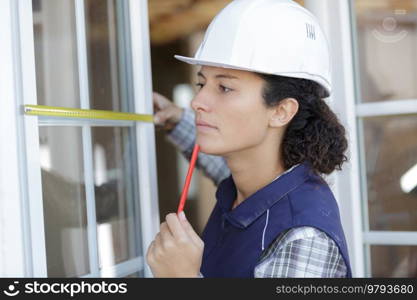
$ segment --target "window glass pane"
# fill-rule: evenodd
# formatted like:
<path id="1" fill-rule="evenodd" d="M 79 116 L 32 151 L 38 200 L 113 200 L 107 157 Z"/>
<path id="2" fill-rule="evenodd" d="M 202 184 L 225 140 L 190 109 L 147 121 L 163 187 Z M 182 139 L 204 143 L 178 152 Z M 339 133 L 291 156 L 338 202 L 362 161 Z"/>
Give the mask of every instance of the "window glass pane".
<path id="1" fill-rule="evenodd" d="M 403 99 L 412 99 L 417 98 L 417 18 L 417 0 L 398 1 L 394 0 L 381 1 L 369 0 L 354 0 L 357 24 L 357 40 L 359 67 L 358 74 L 361 87 L 361 97 L 363 102 Z"/>
<path id="2" fill-rule="evenodd" d="M 136 163 L 132 159 L 133 155 L 130 153 L 132 145 L 129 142 L 132 129 L 126 128 L 96 127 L 92 128 L 95 184 L 97 217 L 98 243 L 100 262 L 100 267 L 112 266 L 140 255 L 140 249 L 138 241 L 139 230 L 140 226 L 136 223 L 137 217 L 137 207 L 138 199 L 135 195 L 135 190 L 134 174 Z"/>
<path id="3" fill-rule="evenodd" d="M 371 246 L 372 277 L 376 277 L 415 278 L 417 277 L 417 246 L 381 246 Z"/>
<path id="4" fill-rule="evenodd" d="M 369 222 L 370 230 L 409 231 L 417 231 L 417 119 L 417 115 L 406 116 L 384 117 L 367 118 L 363 120 L 363 125 L 365 144 L 365 155 L 367 183 Z"/>
<path id="5" fill-rule="evenodd" d="M 106 1 L 84 0 L 84 19 L 76 15 L 74 0 L 33 0 L 35 55 L 38 104 L 44 105 L 70 107 L 80 107 L 79 87 L 78 50 L 77 38 L 82 41 L 84 38 L 87 48 L 86 58 L 87 62 L 90 108 L 97 109 L 120 111 L 133 111 L 128 100 L 132 93 L 129 64 L 126 53 L 128 49 L 127 42 L 124 36 L 129 32 L 125 27 L 126 18 L 124 16 L 126 3 L 122 1 L 110 0 Z M 85 27 L 85 37 L 77 37 L 76 27 L 77 22 Z"/>
<path id="6" fill-rule="evenodd" d="M 108 267 L 142 255 L 141 244 L 138 197 L 138 189 L 135 134 L 133 128 L 91 127 L 93 162 L 85 166 L 94 165 L 93 173 L 97 223 L 97 241 L 88 239 L 86 202 L 94 199 L 86 199 L 86 190 L 94 187 L 85 187 L 83 166 L 88 152 L 83 154 L 82 135 L 81 127 L 59 126 L 52 126 L 57 119 L 49 119 L 48 126 L 40 126 L 40 142 L 48 276 L 65 277 L 81 276 L 93 272 L 89 267 L 88 247 L 94 248 L 96 242 L 100 267 Z M 80 9 L 73 0 L 32 0 L 33 7 L 36 74 L 38 104 L 65 107 L 80 107 L 80 97 L 79 78 L 87 76 L 88 80 L 90 108 L 118 111 L 133 111 L 131 80 L 131 65 L 129 61 L 127 2 L 112 0 L 88 0 L 80 1 L 84 6 Z M 87 64 L 87 74 L 77 64 L 85 53 Z M 77 36 L 77 29 L 84 26 L 86 37 Z M 79 43 L 85 37 L 87 49 L 81 49 Z M 81 18 L 83 8 L 85 17 Z"/>
<path id="7" fill-rule="evenodd" d="M 39 131 L 40 137 L 40 155 L 44 212 L 46 246 L 47 266 L 48 277 L 71 277 L 84 275 L 90 272 L 89 263 L 87 233 L 87 221 L 83 165 L 81 129 L 76 127 L 40 127 Z"/>
<path id="8" fill-rule="evenodd" d="M 74 0 L 39 1 L 33 1 L 33 9 L 35 53 L 37 96 L 38 104 L 45 105 L 69 107 L 80 107 L 78 77 L 78 67 L 76 37 L 75 17 L 74 6 Z"/>
<path id="9" fill-rule="evenodd" d="M 128 83 L 128 71 L 125 52 L 128 48 L 123 45 L 123 35 L 127 32 L 123 27 L 123 1 L 111 0 L 105 1 L 85 0 L 85 17 L 87 41 L 88 67 L 90 86 L 90 107 L 96 109 L 120 111 L 129 111 L 127 98 L 130 91 Z"/>
<path id="10" fill-rule="evenodd" d="M 142 278 L 144 277 L 144 273 L 142 269 L 141 271 L 136 272 L 125 277 L 126 278 Z"/>

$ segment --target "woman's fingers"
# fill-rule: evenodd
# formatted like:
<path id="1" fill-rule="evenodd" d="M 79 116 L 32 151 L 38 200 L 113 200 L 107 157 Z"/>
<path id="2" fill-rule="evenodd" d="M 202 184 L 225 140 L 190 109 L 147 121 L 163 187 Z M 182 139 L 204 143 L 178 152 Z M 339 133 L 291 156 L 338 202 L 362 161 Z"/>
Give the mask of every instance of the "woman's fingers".
<path id="1" fill-rule="evenodd" d="M 153 92 L 152 96 L 153 100 L 153 103 L 154 107 L 158 109 L 158 110 L 161 109 L 161 103 L 162 105 L 160 98 L 160 94 L 156 93 L 158 92 Z"/>
<path id="2" fill-rule="evenodd" d="M 174 239 L 173 235 L 166 222 L 163 222 L 160 227 L 160 236 L 162 244 L 165 246 L 170 243 L 172 243 L 173 239 Z"/>
<path id="3" fill-rule="evenodd" d="M 146 254 L 146 260 L 148 264 L 152 264 L 154 262 L 154 258 L 155 252 L 154 254 L 155 248 L 155 243 L 156 242 L 152 241 L 149 246 Z"/>
<path id="4" fill-rule="evenodd" d="M 159 248 L 162 244 L 161 234 L 159 231 L 155 237 L 154 242 L 154 244 L 155 248 Z"/>
<path id="5" fill-rule="evenodd" d="M 173 103 L 168 99 L 162 95 L 156 92 L 153 92 L 153 102 L 155 106 L 159 109 L 163 109 Z"/>
<path id="6" fill-rule="evenodd" d="M 166 222 L 172 234 L 177 241 L 186 242 L 189 240 L 195 245 L 201 248 L 204 244 L 199 235 L 195 232 L 193 228 L 186 218 L 184 212 L 182 212 L 178 215 L 174 213 L 171 213 L 166 216 Z"/>
<path id="7" fill-rule="evenodd" d="M 153 92 L 154 115 L 154 124 L 162 127 L 167 130 L 171 129 L 180 121 L 183 111 L 183 109 L 174 104 L 174 103 L 162 95 L 156 92 Z"/>
<path id="8" fill-rule="evenodd" d="M 204 243 L 199 236 L 194 230 L 193 228 L 186 218 L 185 214 L 182 210 L 179 215 L 179 219 L 182 226 L 182 227 L 194 244 L 199 247 L 203 247 L 204 245 Z"/>
<path id="9" fill-rule="evenodd" d="M 168 123 L 172 125 L 176 124 L 180 121 L 182 113 L 182 109 L 173 104 L 172 105 L 165 108 L 155 113 L 154 120 L 156 124 L 164 125 L 164 124 Z"/>
<path id="10" fill-rule="evenodd" d="M 165 113 L 165 109 L 169 106 L 170 101 L 168 100 L 160 94 L 156 92 L 153 92 L 153 104 L 155 113 L 154 118 L 154 123 L 157 125 L 163 125 L 166 121 Z"/>
<path id="11" fill-rule="evenodd" d="M 188 243 L 192 243 L 200 249 L 204 247 L 204 243 L 196 232 L 186 218 L 183 212 L 178 215 L 174 213 L 171 213 L 166 216 L 166 222 L 163 222 L 160 227 L 160 231 L 155 237 L 153 244 L 153 251 L 157 252 L 168 247 L 170 247 L 177 243 L 177 245 Z"/>
<path id="12" fill-rule="evenodd" d="M 180 220 L 177 214 L 173 213 L 166 216 L 166 222 L 163 222 L 160 227 L 160 232 L 156 235 L 154 240 L 149 247 L 146 259 L 155 277 L 196 277 L 201 267 L 204 245 L 187 220 Z"/>
<path id="13" fill-rule="evenodd" d="M 175 213 L 171 213 L 166 216 L 166 223 L 175 239 L 180 241 L 184 241 L 187 239 L 187 235 L 180 223 L 180 222 L 176 214 Z"/>
<path id="14" fill-rule="evenodd" d="M 150 255 L 153 251 L 154 247 L 154 243 L 155 245 L 154 241 L 152 241 L 149 246 L 147 252 L 146 257 L 147 255 L 147 259 L 148 259 Z"/>

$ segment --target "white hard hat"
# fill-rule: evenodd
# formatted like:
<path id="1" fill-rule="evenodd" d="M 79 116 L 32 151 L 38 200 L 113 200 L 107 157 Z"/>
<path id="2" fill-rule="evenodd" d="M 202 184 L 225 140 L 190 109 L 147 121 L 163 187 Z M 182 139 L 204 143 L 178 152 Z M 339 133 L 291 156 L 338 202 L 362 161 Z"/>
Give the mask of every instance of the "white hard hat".
<path id="1" fill-rule="evenodd" d="M 319 83 L 327 92 L 327 97 L 331 93 L 331 71 L 329 47 L 328 42 L 316 18 L 302 6 L 291 0 L 234 0 L 219 12 L 211 22 L 197 51 L 194 58 L 175 55 L 176 59 L 192 64 L 221 67 L 291 77 L 308 79 Z"/>

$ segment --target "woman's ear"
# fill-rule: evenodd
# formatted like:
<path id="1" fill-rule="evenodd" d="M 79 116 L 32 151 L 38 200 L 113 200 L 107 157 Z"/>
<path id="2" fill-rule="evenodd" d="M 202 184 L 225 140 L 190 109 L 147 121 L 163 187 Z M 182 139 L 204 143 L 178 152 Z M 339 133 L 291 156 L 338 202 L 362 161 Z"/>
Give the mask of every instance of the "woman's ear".
<path id="1" fill-rule="evenodd" d="M 272 114 L 269 121 L 269 125 L 272 127 L 282 127 L 286 125 L 290 122 L 297 112 L 299 107 L 298 101 L 296 99 L 292 98 L 287 98 L 282 100 L 279 104 L 272 109 Z"/>

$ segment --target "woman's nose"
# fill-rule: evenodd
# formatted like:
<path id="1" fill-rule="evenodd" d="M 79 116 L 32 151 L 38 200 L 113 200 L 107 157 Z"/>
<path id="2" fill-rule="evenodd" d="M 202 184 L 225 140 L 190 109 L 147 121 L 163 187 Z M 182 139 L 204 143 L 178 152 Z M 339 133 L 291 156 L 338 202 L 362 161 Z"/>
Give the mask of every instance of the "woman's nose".
<path id="1" fill-rule="evenodd" d="M 207 103 L 207 99 L 203 96 L 205 95 L 200 95 L 202 94 L 201 92 L 197 94 L 191 102 L 191 106 L 194 111 L 196 112 L 200 111 L 204 111 L 206 112 L 210 110 L 209 104 Z"/>

